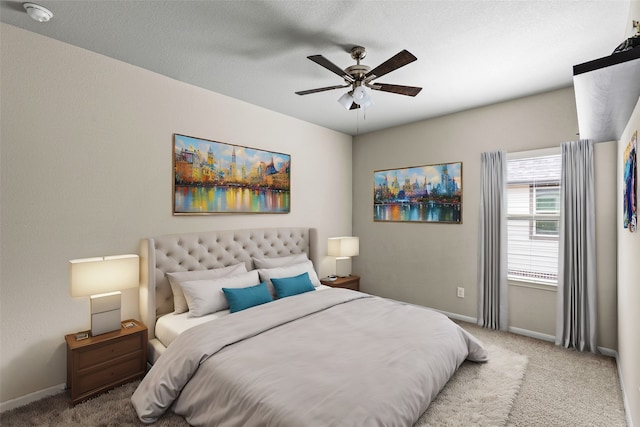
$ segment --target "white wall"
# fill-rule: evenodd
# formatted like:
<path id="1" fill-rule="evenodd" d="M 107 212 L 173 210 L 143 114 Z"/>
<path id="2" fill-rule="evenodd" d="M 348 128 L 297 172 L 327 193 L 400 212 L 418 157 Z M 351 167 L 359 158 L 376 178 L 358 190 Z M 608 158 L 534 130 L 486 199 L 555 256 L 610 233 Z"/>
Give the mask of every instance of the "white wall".
<path id="1" fill-rule="evenodd" d="M 530 97 L 488 106 L 404 126 L 355 137 L 353 151 L 354 166 L 353 233 L 361 238 L 360 256 L 353 258 L 353 272 L 361 276 L 361 287 L 366 292 L 426 306 L 470 318 L 476 318 L 480 153 L 499 149 L 516 152 L 557 146 L 563 142 L 577 139 L 578 128 L 574 93 L 572 87 Z M 459 161 L 463 162 L 463 223 L 459 224 L 373 222 L 372 202 L 373 171 Z M 615 209 L 615 162 L 613 158 L 615 143 L 596 145 L 597 238 L 598 244 L 599 345 L 611 349 L 617 349 L 616 301 L 615 240 L 613 221 Z M 553 337 L 555 333 L 555 304 L 556 294 L 554 290 L 510 286 L 510 327 L 532 332 L 537 336 Z M 465 287 L 465 299 L 456 298 L 456 287 Z"/>
<path id="2" fill-rule="evenodd" d="M 89 328 L 89 299 L 69 296 L 68 259 L 137 252 L 140 238 L 161 234 L 187 231 L 286 226 L 306 226 L 319 228 L 319 254 L 326 254 L 326 236 L 351 234 L 351 183 L 352 141 L 351 137 L 164 77 L 133 66 L 4 24 L 1 25 L 1 229 L 1 340 L 0 403 L 64 384 L 66 377 L 64 335 Z M 183 134 L 291 154 L 291 214 L 196 216 L 172 217 L 172 133 Z M 127 289 L 123 294 L 123 318 L 138 318 L 137 291 Z M 325 258 L 319 268 L 321 276 L 332 271 L 331 259 Z"/>
<path id="3" fill-rule="evenodd" d="M 631 118 L 618 144 L 617 156 L 618 166 L 617 193 L 618 197 L 617 203 L 618 211 L 616 221 L 618 245 L 617 249 L 618 255 L 617 271 L 618 275 L 618 337 L 619 345 L 618 349 L 621 377 L 630 417 L 632 421 L 630 425 L 640 426 L 640 335 L 638 328 L 640 321 L 640 229 L 633 234 L 623 227 L 623 154 L 634 133 L 637 132 L 640 139 L 640 99 L 639 99 Z M 637 185 L 636 200 L 640 197 L 640 185 Z M 636 161 L 640 160 L 640 155 L 636 154 Z M 640 166 L 638 171 L 640 179 Z"/>

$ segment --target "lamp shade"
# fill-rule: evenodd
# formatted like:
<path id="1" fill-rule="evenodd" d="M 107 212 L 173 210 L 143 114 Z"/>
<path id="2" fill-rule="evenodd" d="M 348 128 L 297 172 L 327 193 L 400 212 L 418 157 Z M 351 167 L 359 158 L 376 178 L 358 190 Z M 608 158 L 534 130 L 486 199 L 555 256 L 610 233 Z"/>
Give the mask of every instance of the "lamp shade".
<path id="1" fill-rule="evenodd" d="M 328 256 L 341 257 L 350 257 L 359 255 L 359 237 L 341 236 L 343 237 L 332 237 L 328 239 Z"/>
<path id="2" fill-rule="evenodd" d="M 137 287 L 139 284 L 139 259 L 138 255 L 129 254 L 124 255 L 79 259 L 69 261 L 70 267 L 70 291 L 72 296 L 86 296 L 117 291 L 124 289 Z"/>

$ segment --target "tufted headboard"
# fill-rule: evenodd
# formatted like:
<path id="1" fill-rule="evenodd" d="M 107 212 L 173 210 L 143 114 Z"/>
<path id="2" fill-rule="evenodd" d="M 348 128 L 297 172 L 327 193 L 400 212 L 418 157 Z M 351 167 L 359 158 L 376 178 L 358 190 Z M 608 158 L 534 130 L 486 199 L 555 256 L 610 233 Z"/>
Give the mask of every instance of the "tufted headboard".
<path id="1" fill-rule="evenodd" d="M 149 340 L 155 338 L 155 322 L 158 316 L 173 312 L 173 297 L 170 285 L 165 275 L 167 272 L 201 270 L 224 267 L 244 261 L 248 270 L 253 269 L 252 257 L 273 257 L 301 253 L 306 253 L 317 268 L 317 261 L 314 257 L 312 242 L 316 241 L 317 231 L 311 228 L 265 228 L 256 229 L 194 232 L 192 233 L 165 235 L 142 240 L 140 249 L 141 273 L 141 282 L 139 290 L 139 304 L 141 320 L 149 329 Z"/>

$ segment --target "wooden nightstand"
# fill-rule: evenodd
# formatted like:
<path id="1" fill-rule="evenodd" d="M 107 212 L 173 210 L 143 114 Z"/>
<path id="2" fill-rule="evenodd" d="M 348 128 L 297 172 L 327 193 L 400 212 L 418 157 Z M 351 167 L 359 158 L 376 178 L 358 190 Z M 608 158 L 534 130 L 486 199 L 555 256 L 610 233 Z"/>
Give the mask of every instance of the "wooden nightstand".
<path id="1" fill-rule="evenodd" d="M 320 280 L 323 285 L 339 288 L 345 288 L 354 290 L 359 292 L 359 287 L 360 277 L 356 275 L 352 275 L 345 277 L 338 277 L 335 281 L 330 281 L 325 278 Z"/>
<path id="2" fill-rule="evenodd" d="M 141 378 L 146 374 L 146 367 L 148 332 L 146 326 L 135 320 L 125 320 L 122 325 L 133 322 L 134 326 L 127 328 L 123 326 L 120 330 L 80 340 L 76 340 L 76 334 L 65 335 L 67 346 L 67 386 L 70 390 L 72 405 L 122 384 Z"/>

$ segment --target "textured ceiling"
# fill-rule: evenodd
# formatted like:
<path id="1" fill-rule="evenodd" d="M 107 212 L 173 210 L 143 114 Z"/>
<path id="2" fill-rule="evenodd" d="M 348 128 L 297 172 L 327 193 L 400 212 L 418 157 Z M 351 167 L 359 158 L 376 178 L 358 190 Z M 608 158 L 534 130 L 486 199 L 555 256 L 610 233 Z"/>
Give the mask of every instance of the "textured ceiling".
<path id="1" fill-rule="evenodd" d="M 84 48 L 158 73 L 278 112 L 349 134 L 360 134 L 488 104 L 569 86 L 572 82 L 572 66 L 607 55 L 633 31 L 628 26 L 629 0 L 584 1 L 294 1 L 82 1 L 49 0 L 37 2 L 54 12 L 54 18 L 47 24 L 36 23 L 26 15 L 21 2 L 0 1 L 0 18 L 3 22 Z M 307 59 L 308 55 L 321 54 L 341 68 L 355 64 L 348 51 L 355 45 L 365 46 L 368 52 L 363 64 L 374 67 L 406 48 L 419 60 L 380 78 L 385 83 L 424 87 L 416 98 L 376 91 L 372 94 L 375 105 L 366 111 L 347 111 L 336 102 L 346 88 L 303 96 L 295 95 L 295 91 L 342 84 L 341 78 Z"/>

